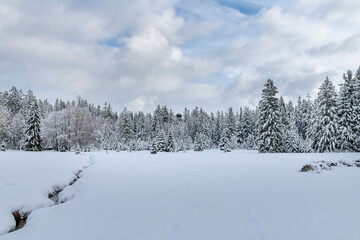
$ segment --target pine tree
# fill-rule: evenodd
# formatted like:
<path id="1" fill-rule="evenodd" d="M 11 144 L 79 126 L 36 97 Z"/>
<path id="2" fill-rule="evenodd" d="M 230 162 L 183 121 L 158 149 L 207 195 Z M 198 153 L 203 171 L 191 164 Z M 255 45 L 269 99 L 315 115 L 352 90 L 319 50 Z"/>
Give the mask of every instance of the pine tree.
<path id="1" fill-rule="evenodd" d="M 151 149 L 151 154 L 156 154 L 158 151 L 157 142 L 155 138 L 152 140 L 151 147 L 151 148 L 150 151 Z"/>
<path id="2" fill-rule="evenodd" d="M 299 96 L 297 105 L 295 108 L 295 118 L 297 130 L 302 139 L 305 140 L 308 138 L 308 133 L 310 125 L 311 116 L 312 112 L 312 104 L 310 95 L 308 93 L 307 98 L 307 100 L 303 99 Z"/>
<path id="3" fill-rule="evenodd" d="M 226 120 L 226 125 L 229 131 L 229 135 L 230 137 L 228 138 L 234 137 L 232 136 L 236 135 L 236 120 L 235 116 L 233 112 L 233 109 L 230 107 L 228 111 L 227 117 Z"/>
<path id="4" fill-rule="evenodd" d="M 220 138 L 219 145 L 220 150 L 224 151 L 225 152 L 229 152 L 236 147 L 237 140 L 236 131 L 236 119 L 233 113 L 232 108 L 228 108 L 230 109 L 226 115 L 226 121 Z"/>
<path id="5" fill-rule="evenodd" d="M 258 122 L 259 130 L 259 152 L 270 152 L 268 153 L 277 152 L 281 152 L 282 148 L 282 141 L 281 134 L 282 136 L 281 127 L 281 122 L 279 112 L 279 100 L 275 96 L 278 92 L 276 87 L 270 78 L 265 85 L 265 89 L 263 89 L 262 93 L 262 97 L 259 106 L 260 113 Z"/>
<path id="6" fill-rule="evenodd" d="M 279 101 L 279 111 L 280 117 L 281 127 L 284 128 L 288 127 L 289 123 L 289 114 L 286 108 L 286 106 L 282 96 L 280 96 Z"/>
<path id="7" fill-rule="evenodd" d="M 283 141 L 282 148 L 281 152 L 287 152 L 292 150 L 286 148 L 290 139 L 294 137 L 289 134 L 291 134 L 290 129 L 289 123 L 290 119 L 289 118 L 289 114 L 286 107 L 285 102 L 282 96 L 280 96 L 279 101 L 279 108 L 280 122 L 280 126 L 282 134 L 282 137 L 281 137 Z"/>
<path id="8" fill-rule="evenodd" d="M 13 116 L 18 113 L 19 113 L 22 108 L 23 94 L 24 93 L 20 90 L 19 92 L 16 87 L 12 87 L 7 98 L 7 100 L 6 105 L 9 110 L 10 111 L 12 116 Z"/>
<path id="9" fill-rule="evenodd" d="M 118 141 L 120 145 L 121 149 L 119 150 L 131 150 L 131 144 L 134 138 L 134 125 L 132 116 L 131 112 L 127 111 L 126 107 L 120 115 L 118 126 Z"/>
<path id="10" fill-rule="evenodd" d="M 355 127 L 355 121 L 356 117 L 355 112 L 354 86 L 354 82 L 352 72 L 349 70 L 346 75 L 343 76 L 344 82 L 341 86 L 337 104 L 337 110 L 339 119 L 338 137 L 337 141 L 338 143 L 338 147 L 340 151 L 352 151 L 356 149 L 355 145 L 356 135 L 354 131 L 356 126 Z"/>
<path id="11" fill-rule="evenodd" d="M 248 149 L 250 146 L 251 150 L 254 146 L 254 137 L 255 121 L 253 112 L 247 107 L 245 107 L 243 112 L 242 123 L 242 130 L 243 144 L 244 148 Z M 249 137 L 252 133 L 253 136 L 249 138 Z M 251 143 L 247 142 L 250 141 L 251 141 Z"/>
<path id="12" fill-rule="evenodd" d="M 220 140 L 219 145 L 219 149 L 224 152 L 231 152 L 231 141 L 230 143 L 231 137 L 231 132 L 228 127 L 229 126 L 226 126 L 223 131 Z"/>
<path id="13" fill-rule="evenodd" d="M 145 135 L 145 115 L 144 113 L 140 111 L 134 115 L 134 135 L 136 140 L 141 140 L 145 141 L 146 140 Z"/>
<path id="14" fill-rule="evenodd" d="M 183 140 L 183 143 L 184 151 L 189 150 L 192 148 L 192 140 L 190 136 L 186 135 Z"/>
<path id="15" fill-rule="evenodd" d="M 353 131 L 355 134 L 354 149 L 358 151 L 360 151 L 360 65 L 355 74 L 355 76 L 353 79 L 354 83 L 354 97 L 353 95 L 354 101 L 354 107 L 353 105 L 354 113 L 354 120 L 355 126 Z"/>
<path id="16" fill-rule="evenodd" d="M 218 147 L 219 143 L 221 136 L 221 116 L 219 111 L 218 110 L 216 117 L 214 131 L 213 138 L 213 142 L 216 147 L 217 145 Z"/>
<path id="17" fill-rule="evenodd" d="M 157 137 L 156 138 L 156 146 L 157 152 L 167 152 L 168 150 L 167 143 L 166 134 L 164 130 L 161 130 Z"/>
<path id="18" fill-rule="evenodd" d="M 244 109 L 240 108 L 239 118 L 236 125 L 237 141 L 238 145 L 240 148 L 243 147 L 244 141 L 245 140 L 244 133 L 244 123 L 243 110 Z"/>
<path id="19" fill-rule="evenodd" d="M 108 122 L 108 121 L 105 120 L 104 125 L 104 131 L 102 137 L 102 146 L 105 151 L 108 152 L 109 149 L 111 148 L 110 145 L 111 132 L 110 125 Z"/>
<path id="20" fill-rule="evenodd" d="M 106 103 L 104 108 L 98 107 L 84 99 L 79 98 L 71 101 L 64 101 L 57 98 L 54 107 L 45 100 L 37 100 L 34 94 L 29 90 L 26 95 L 14 87 L 8 92 L 0 92 L 0 144 L 5 142 L 6 148 L 35 150 L 29 143 L 30 136 L 23 134 L 29 131 L 29 120 L 33 113 L 33 102 L 37 102 L 38 116 L 41 121 L 41 135 L 40 135 L 42 149 L 71 150 L 78 142 L 81 148 L 114 149 L 118 145 L 119 149 L 133 151 L 145 150 L 164 151 L 183 151 L 191 149 L 198 151 L 211 148 L 218 148 L 225 152 L 236 148 L 257 149 L 261 152 L 308 152 L 314 150 L 318 152 L 331 151 L 360 151 L 360 68 L 353 74 L 349 70 L 344 76 L 344 81 L 337 96 L 335 89 L 328 80 L 323 84 L 315 101 L 299 98 L 296 106 L 276 98 L 277 89 L 271 80 L 266 83 L 259 106 L 252 110 L 247 107 L 241 108 L 239 113 L 234 114 L 231 108 L 226 112 L 208 113 L 197 107 L 190 111 L 185 109 L 183 114 L 175 114 L 168 106 L 157 107 L 153 114 L 133 113 L 126 110 L 119 115 L 112 111 L 110 104 Z"/>
<path id="21" fill-rule="evenodd" d="M 246 144 L 244 145 L 245 149 L 250 150 L 256 150 L 257 148 L 257 141 L 256 136 L 252 133 L 250 134 L 249 134 L 247 138 L 246 137 L 245 142 Z"/>
<path id="22" fill-rule="evenodd" d="M 303 148 L 302 138 L 299 134 L 296 125 L 295 109 L 294 108 L 291 101 L 286 105 L 286 111 L 288 115 L 287 119 L 288 125 L 285 125 L 283 131 L 284 148 L 284 152 L 294 153 L 296 152 L 300 152 L 305 151 L 301 148 Z"/>
<path id="23" fill-rule="evenodd" d="M 10 121 L 10 112 L 7 108 L 7 107 L 0 105 L 0 144 L 4 144 L 4 147 L 6 142 L 9 142 L 10 132 L 10 127 L 9 129 Z"/>
<path id="24" fill-rule="evenodd" d="M 167 144 L 167 152 L 175 152 L 176 150 L 174 138 L 172 133 L 170 133 L 169 135 L 168 133 Z"/>
<path id="25" fill-rule="evenodd" d="M 29 114 L 28 111 L 30 111 L 31 108 L 34 102 L 37 101 L 36 98 L 31 90 L 29 89 L 24 98 L 22 101 L 23 110 L 22 111 L 23 116 L 25 117 Z M 40 114 L 40 106 L 38 103 L 39 112 Z"/>
<path id="26" fill-rule="evenodd" d="M 206 143 L 207 139 L 207 136 L 201 132 L 198 132 L 195 137 L 194 144 L 194 151 L 202 151 L 206 149 L 207 147 Z"/>
<path id="27" fill-rule="evenodd" d="M 24 148 L 27 151 L 41 151 L 41 147 L 40 126 L 40 116 L 38 106 L 36 102 L 36 100 L 31 107 L 31 108 L 26 119 L 25 137 Z"/>
<path id="28" fill-rule="evenodd" d="M 317 152 L 331 152 L 336 150 L 337 144 L 337 136 L 338 132 L 337 121 L 338 119 L 336 109 L 337 109 L 336 94 L 335 88 L 331 81 L 327 77 L 323 84 L 322 84 L 318 93 L 318 96 L 315 102 L 315 107 L 312 120 L 311 128 L 312 148 Z"/>

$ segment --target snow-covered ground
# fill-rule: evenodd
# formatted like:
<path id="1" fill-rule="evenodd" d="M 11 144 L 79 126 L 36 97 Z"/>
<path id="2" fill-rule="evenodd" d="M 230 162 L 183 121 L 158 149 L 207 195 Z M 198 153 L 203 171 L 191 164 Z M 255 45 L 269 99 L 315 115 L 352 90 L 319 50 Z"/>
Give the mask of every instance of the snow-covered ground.
<path id="1" fill-rule="evenodd" d="M 55 188 L 61 188 L 67 185 L 76 177 L 75 173 L 83 169 L 84 167 L 89 165 L 89 156 L 77 156 L 73 153 L 35 152 L 8 151 L 6 152 L 0 152 L 0 235 L 9 231 L 15 226 L 15 221 L 11 212 L 19 210 L 22 213 L 30 212 L 38 208 L 47 207 L 54 205 L 53 201 L 48 198 L 48 194 Z"/>
<path id="2" fill-rule="evenodd" d="M 53 186 L 67 184 L 74 176 L 73 171 L 77 171 L 89 164 L 89 155 L 76 156 L 72 153 L 47 153 L 0 152 L 0 225 L 2 231 L 13 223 L 11 211 L 20 208 L 30 210 L 40 208 L 31 213 L 24 228 L 14 232 L 0 236 L 0 239 L 56 239 L 81 239 L 171 240 L 176 239 L 213 240 L 262 239 L 287 240 L 302 239 L 353 240 L 360 239 L 360 167 L 333 167 L 332 171 L 310 172 L 298 172 L 303 165 L 318 161 L 360 160 L 360 153 L 290 154 L 262 154 L 252 151 L 234 151 L 228 154 L 213 150 L 201 152 L 173 153 L 160 153 L 153 156 L 147 152 L 91 153 L 95 163 L 81 173 L 81 179 L 60 193 L 60 199 L 67 202 L 55 206 L 46 196 Z"/>

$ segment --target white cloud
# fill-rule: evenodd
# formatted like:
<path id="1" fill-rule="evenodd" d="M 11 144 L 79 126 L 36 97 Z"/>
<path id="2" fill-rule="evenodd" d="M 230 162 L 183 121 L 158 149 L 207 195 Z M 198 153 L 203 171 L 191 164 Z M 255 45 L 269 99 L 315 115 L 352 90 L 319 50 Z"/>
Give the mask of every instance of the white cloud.
<path id="1" fill-rule="evenodd" d="M 143 111 L 147 108 L 154 108 L 156 107 L 155 102 L 157 99 L 157 97 L 155 96 L 148 97 L 143 95 L 144 96 L 140 96 L 129 102 L 124 105 L 127 106 L 129 110 L 135 112 L 139 111 Z"/>
<path id="2" fill-rule="evenodd" d="M 152 111 L 153 105 L 166 104 L 180 109 L 185 106 L 202 106 L 208 110 L 225 109 L 231 105 L 236 108 L 247 105 L 256 106 L 264 83 L 269 78 L 273 78 L 281 93 L 289 99 L 296 99 L 299 94 L 311 93 L 328 74 L 335 83 L 340 83 L 342 73 L 349 68 L 355 70 L 360 63 L 358 59 L 360 55 L 359 2 L 354 0 L 334 1 L 317 0 L 311 1 L 298 0 L 294 2 L 259 0 L 255 3 L 268 6 L 255 15 L 246 15 L 235 9 L 220 4 L 216 1 L 158 0 L 110 1 L 45 1 L 5 0 L 0 2 L 0 91 L 8 89 L 13 85 L 23 89 L 32 88 L 40 97 L 74 97 L 80 94 L 96 103 L 111 102 L 115 109 L 120 110 L 127 104 L 132 108 Z"/>
<path id="3" fill-rule="evenodd" d="M 242 29 L 240 34 L 221 49 L 218 53 L 223 62 L 224 73 L 234 78 L 234 82 L 225 93 L 226 98 L 243 98 L 238 95 L 251 91 L 260 94 L 263 87 L 259 80 L 263 82 L 268 78 L 272 78 L 278 86 L 280 93 L 295 100 L 298 94 L 303 96 L 308 92 L 313 94 L 314 87 L 324 80 L 327 75 L 336 83 L 340 83 L 342 73 L 349 68 L 355 70 L 360 63 L 357 58 L 360 54 L 359 35 L 360 31 L 356 26 L 354 19 L 345 17 L 355 10 L 344 7 L 350 5 L 350 1 L 343 2 L 333 1 L 333 5 L 327 1 L 317 1 L 313 2 L 304 1 L 310 4 L 299 3 L 288 8 L 274 7 L 262 10 L 259 14 L 246 18 L 241 25 Z M 360 5 L 352 1 L 354 8 L 360 10 Z M 229 72 L 237 72 L 237 76 L 229 75 Z M 255 32 L 255 36 L 249 37 L 249 32 Z M 317 4 L 316 11 L 311 8 Z M 360 20 L 359 16 L 355 19 Z"/>

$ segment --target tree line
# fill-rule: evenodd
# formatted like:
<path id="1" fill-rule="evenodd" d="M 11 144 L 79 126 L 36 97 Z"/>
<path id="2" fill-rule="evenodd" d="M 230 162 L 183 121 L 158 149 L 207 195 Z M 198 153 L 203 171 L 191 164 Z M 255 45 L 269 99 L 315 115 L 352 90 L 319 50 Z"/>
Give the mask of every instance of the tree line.
<path id="1" fill-rule="evenodd" d="M 64 101 L 58 98 L 53 105 L 46 100 L 37 99 L 31 90 L 24 93 L 13 86 L 9 91 L 0 92 L 0 142 L 3 150 L 8 149 L 35 151 L 45 150 L 70 151 L 76 148 L 83 149 L 98 149 L 122 151 L 136 151 L 147 150 L 153 153 L 193 150 L 198 151 L 215 148 L 225 152 L 229 152 L 234 149 L 253 149 L 262 152 L 313 152 L 360 151 L 360 68 L 354 73 L 349 70 L 343 76 L 343 81 L 338 91 L 327 76 L 319 89 L 316 99 L 312 101 L 309 95 L 304 98 L 299 96 L 296 104 L 290 101 L 285 102 L 282 96 L 277 97 L 278 92 L 274 82 L 270 79 L 265 83 L 260 102 L 256 108 L 241 107 L 235 112 L 231 107 L 226 111 L 220 111 L 208 113 L 201 108 L 196 107 L 191 110 L 185 108 L 182 113 L 175 113 L 166 106 L 157 106 L 153 113 L 145 113 L 141 111 L 133 113 L 125 108 L 119 115 L 107 102 L 102 106 L 97 106 L 80 97 L 72 101 Z"/>

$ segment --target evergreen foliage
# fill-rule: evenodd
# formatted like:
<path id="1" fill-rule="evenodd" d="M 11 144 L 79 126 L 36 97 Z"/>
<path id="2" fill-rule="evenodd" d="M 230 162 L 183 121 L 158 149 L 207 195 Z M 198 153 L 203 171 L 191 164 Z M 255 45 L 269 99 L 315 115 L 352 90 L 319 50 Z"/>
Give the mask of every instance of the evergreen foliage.
<path id="1" fill-rule="evenodd" d="M 359 67 L 354 75 L 353 79 L 354 83 L 353 82 L 354 88 L 354 94 L 353 99 L 354 103 L 353 107 L 354 113 L 354 129 L 353 131 L 355 135 L 354 148 L 355 150 L 360 151 L 360 65 Z"/>
<path id="2" fill-rule="evenodd" d="M 26 122 L 24 135 L 25 135 L 24 149 L 27 151 L 41 151 L 41 147 L 40 126 L 40 115 L 38 107 L 36 100 L 35 100 L 32 105 L 29 112 L 25 122 L 25 124 Z"/>
<path id="3" fill-rule="evenodd" d="M 195 137 L 194 142 L 194 151 L 201 151 L 205 150 L 205 145 L 204 140 L 205 142 L 205 138 L 204 134 L 199 132 Z"/>
<path id="4" fill-rule="evenodd" d="M 166 137 L 165 131 L 163 129 L 158 135 L 156 139 L 156 146 L 157 152 L 167 152 L 168 150 L 168 145 L 167 145 L 168 143 Z"/>
<path id="5" fill-rule="evenodd" d="M 176 150 L 175 143 L 174 139 L 173 134 L 170 133 L 168 136 L 167 141 L 167 152 L 175 152 Z"/>
<path id="6" fill-rule="evenodd" d="M 344 82 L 341 86 L 340 91 L 338 98 L 337 112 L 338 114 L 338 131 L 337 148 L 341 151 L 352 151 L 356 149 L 355 143 L 356 137 L 355 130 L 356 132 L 356 126 L 355 97 L 354 91 L 355 87 L 354 85 L 355 81 L 354 81 L 352 72 L 349 70 L 346 75 L 343 76 Z"/>
<path id="7" fill-rule="evenodd" d="M 5 147 L 5 142 L 7 142 L 9 138 L 10 134 L 10 126 L 9 128 L 11 118 L 10 113 L 6 106 L 1 106 L 0 104 L 0 144 L 3 144 Z"/>
<path id="8" fill-rule="evenodd" d="M 312 120 L 311 128 L 312 148 L 317 152 L 329 152 L 336 151 L 337 147 L 338 126 L 337 121 L 338 121 L 337 110 L 337 100 L 335 88 L 328 76 L 321 86 L 319 91 L 318 96 L 315 102 L 315 107 Z"/>
<path id="9" fill-rule="evenodd" d="M 270 78 L 265 85 L 265 89 L 263 89 L 262 94 L 261 100 L 259 104 L 259 108 L 260 112 L 258 123 L 259 129 L 259 152 L 267 152 L 271 153 L 276 152 L 282 152 L 282 141 L 281 122 L 279 110 L 279 100 L 275 96 L 278 92 L 276 87 Z"/>
<path id="10" fill-rule="evenodd" d="M 154 138 L 151 144 L 151 154 L 156 154 L 158 151 L 156 138 L 155 140 Z"/>
<path id="11" fill-rule="evenodd" d="M 120 150 L 126 150 L 130 151 L 131 149 L 131 143 L 134 137 L 134 125 L 132 115 L 132 113 L 130 112 L 125 108 L 121 114 L 120 115 L 118 125 L 118 139 L 120 146 Z"/>
<path id="12" fill-rule="evenodd" d="M 231 152 L 231 134 L 232 134 L 230 129 L 226 126 L 223 131 L 221 138 L 220 137 L 219 149 L 223 151 L 224 152 Z"/>
<path id="13" fill-rule="evenodd" d="M 236 149 L 256 149 L 260 152 L 297 152 L 360 151 L 360 67 L 353 74 L 350 70 L 344 76 L 338 92 L 328 78 L 324 82 L 320 88 L 316 100 L 312 101 L 309 95 L 304 98 L 299 97 L 295 104 L 276 97 L 277 89 L 271 79 L 267 80 L 258 106 L 254 110 L 244 106 L 235 112 L 231 107 L 226 111 L 218 111 L 214 113 L 207 113 L 202 108 L 186 109 L 181 113 L 174 113 L 169 107 L 158 105 L 153 113 L 136 112 L 132 113 L 125 108 L 119 115 L 108 102 L 102 106 L 89 103 L 80 97 L 72 101 L 57 99 L 53 105 L 46 100 L 37 100 L 31 89 L 25 94 L 14 86 L 8 91 L 0 92 L 0 144 L 9 149 L 45 150 L 68 151 L 75 150 L 77 144 L 83 149 L 93 149 L 138 151 L 147 150 L 153 153 L 194 150 L 201 151 L 207 149 L 216 148 L 226 152 Z"/>

